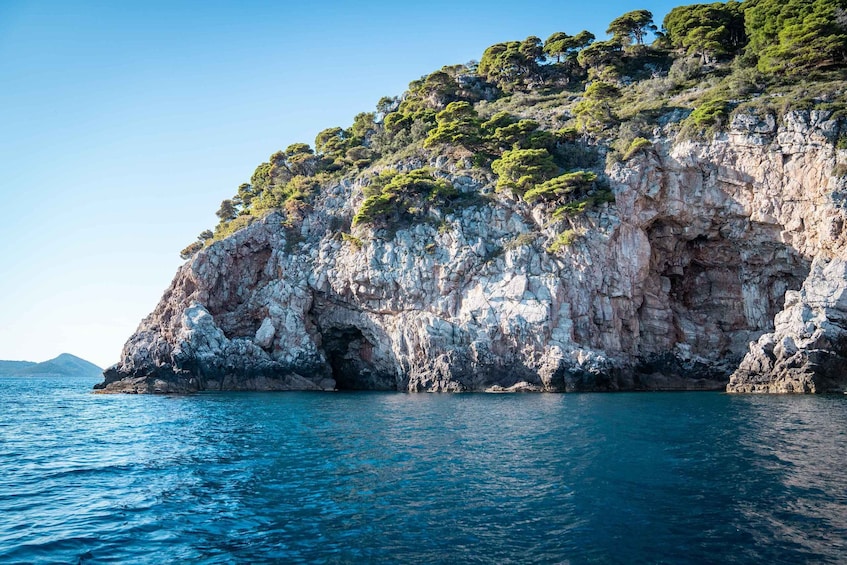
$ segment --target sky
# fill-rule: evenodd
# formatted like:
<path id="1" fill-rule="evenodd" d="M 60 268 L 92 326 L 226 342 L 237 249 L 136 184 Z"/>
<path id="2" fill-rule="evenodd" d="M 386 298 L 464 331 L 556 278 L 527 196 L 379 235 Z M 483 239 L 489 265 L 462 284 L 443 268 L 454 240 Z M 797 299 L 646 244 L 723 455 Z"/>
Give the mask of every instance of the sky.
<path id="1" fill-rule="evenodd" d="M 164 1 L 0 0 L 0 196 L 4 212 L 0 227 L 0 359 L 44 361 L 66 351 L 104 367 L 119 361 L 122 345 L 154 307 L 182 262 L 178 252 L 217 222 L 214 213 L 270 154 L 295 142 L 313 143 L 316 134 L 327 127 L 351 125 L 354 114 L 373 110 L 380 96 L 402 94 L 409 82 L 446 65 L 478 60 L 486 47 L 497 42 L 589 29 L 601 40 L 610 20 L 630 10 L 649 9 L 658 23 L 678 1 L 460 0 L 389 2 L 373 0 L 308 2 L 232 0 Z"/>

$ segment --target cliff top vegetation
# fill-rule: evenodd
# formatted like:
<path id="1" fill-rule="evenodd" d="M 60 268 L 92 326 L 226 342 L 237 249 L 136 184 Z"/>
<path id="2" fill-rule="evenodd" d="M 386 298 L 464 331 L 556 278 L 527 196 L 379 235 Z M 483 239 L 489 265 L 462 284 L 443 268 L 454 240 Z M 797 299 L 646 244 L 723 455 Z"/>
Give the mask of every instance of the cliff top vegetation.
<path id="1" fill-rule="evenodd" d="M 351 225 L 377 228 L 393 221 L 416 222 L 427 207 L 454 206 L 460 195 L 438 170 L 382 171 L 412 157 L 424 162 L 438 155 L 465 162 L 496 181 L 497 196 L 548 206 L 552 220 L 564 220 L 613 199 L 602 177 L 604 161 L 624 161 L 648 149 L 660 134 L 707 138 L 725 128 L 738 112 L 778 119 L 788 111 L 818 109 L 844 115 L 847 86 L 847 0 L 732 0 L 676 7 L 659 23 L 648 10 L 633 10 L 611 21 L 603 41 L 589 30 L 558 32 L 543 40 L 536 36 L 498 43 L 484 50 L 479 61 L 447 66 L 411 82 L 403 95 L 382 97 L 373 110 L 356 115 L 349 127 L 330 127 L 320 132 L 312 144 L 297 142 L 271 155 L 217 210 L 218 226 L 203 233 L 180 253 L 184 259 L 273 210 L 282 210 L 294 225 L 324 189 L 345 178 L 371 178 L 362 204 Z M 846 131 L 839 143 L 847 147 Z"/>

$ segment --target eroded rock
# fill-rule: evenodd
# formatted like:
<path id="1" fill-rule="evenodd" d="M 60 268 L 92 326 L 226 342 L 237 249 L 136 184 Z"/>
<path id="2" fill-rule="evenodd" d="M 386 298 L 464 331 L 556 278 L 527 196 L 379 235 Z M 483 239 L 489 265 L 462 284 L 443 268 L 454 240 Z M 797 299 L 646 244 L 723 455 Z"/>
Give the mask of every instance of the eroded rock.
<path id="1" fill-rule="evenodd" d="M 819 258 L 813 263 L 810 274 L 799 292 L 792 291 L 786 292 L 785 309 L 776 316 L 775 330 L 760 337 L 758 341 L 750 344 L 749 351 L 731 378 L 727 390 L 731 392 L 809 393 L 820 392 L 847 392 L 847 297 L 847 259 L 840 257 L 831 259 Z"/>
<path id="2" fill-rule="evenodd" d="M 182 266 L 157 307 L 125 345 L 120 363 L 108 370 L 99 389 L 111 392 L 185 392 L 214 389 L 383 389 L 413 391 L 537 391 L 711 389 L 725 387 L 735 368 L 730 390 L 806 391 L 839 390 L 845 380 L 841 335 L 844 234 L 843 183 L 832 176 L 837 157 L 828 114 L 793 113 L 778 124 L 767 119 L 736 120 L 730 132 L 708 143 L 656 139 L 651 151 L 607 171 L 616 199 L 573 220 L 575 242 L 556 254 L 546 250 L 562 228 L 548 222 L 550 210 L 501 197 L 449 212 L 433 211 L 432 222 L 403 227 L 392 234 L 358 230 L 362 245 L 340 238 L 338 226 L 347 226 L 363 197 L 360 182 L 345 181 L 326 189 L 294 232 L 276 212 L 204 250 Z M 492 192 L 492 180 L 443 157 L 430 163 L 464 192 Z M 426 163 L 398 163 L 401 169 L 413 169 Z"/>

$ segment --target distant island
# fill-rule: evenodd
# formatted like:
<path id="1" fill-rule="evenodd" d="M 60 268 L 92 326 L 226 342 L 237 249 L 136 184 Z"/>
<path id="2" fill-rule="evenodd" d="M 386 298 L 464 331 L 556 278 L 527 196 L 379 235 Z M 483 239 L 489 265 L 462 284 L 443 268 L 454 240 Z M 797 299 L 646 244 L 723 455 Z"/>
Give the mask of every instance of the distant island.
<path id="1" fill-rule="evenodd" d="M 0 360 L 0 377 L 13 376 L 21 376 L 90 377 L 95 378 L 100 376 L 103 370 L 94 364 L 71 354 L 64 353 L 52 359 L 39 363 L 28 361 L 18 361 Z"/>

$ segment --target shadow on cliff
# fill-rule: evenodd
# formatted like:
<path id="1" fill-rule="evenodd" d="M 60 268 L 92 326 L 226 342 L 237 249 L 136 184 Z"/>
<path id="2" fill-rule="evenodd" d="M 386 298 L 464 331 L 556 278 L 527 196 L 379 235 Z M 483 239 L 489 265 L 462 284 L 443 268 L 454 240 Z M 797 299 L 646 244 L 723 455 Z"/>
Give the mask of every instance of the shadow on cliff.
<path id="1" fill-rule="evenodd" d="M 639 363 L 634 367 L 636 387 L 655 388 L 650 384 L 673 379 L 664 388 L 685 388 L 686 381 L 700 380 L 706 388 L 722 388 L 746 352 L 748 343 L 774 328 L 774 317 L 782 310 L 786 291 L 799 289 L 809 272 L 811 259 L 783 241 L 783 224 L 752 221 L 750 208 L 756 199 L 744 203 L 737 197 L 754 194 L 757 181 L 752 175 L 715 161 L 700 162 L 697 167 L 684 165 L 670 157 L 653 153 L 644 159 L 662 172 L 656 216 L 640 228 L 646 233 L 651 250 L 649 275 L 644 282 L 644 299 L 639 309 Z"/>

